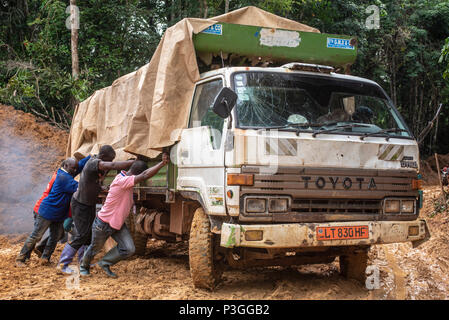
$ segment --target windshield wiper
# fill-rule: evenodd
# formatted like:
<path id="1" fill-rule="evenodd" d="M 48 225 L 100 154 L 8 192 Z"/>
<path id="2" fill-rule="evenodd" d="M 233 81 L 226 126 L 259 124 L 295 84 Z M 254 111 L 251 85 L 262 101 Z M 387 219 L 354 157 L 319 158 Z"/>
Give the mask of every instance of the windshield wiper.
<path id="1" fill-rule="evenodd" d="M 390 128 L 388 129 L 384 129 L 377 132 L 366 133 L 362 136 L 359 138 L 362 140 L 367 137 L 376 135 L 380 134 L 384 134 L 385 137 L 387 142 L 390 138 L 390 137 L 387 133 L 391 132 L 393 133 L 404 132 L 408 132 L 408 130 L 397 128 Z"/>
<path id="2" fill-rule="evenodd" d="M 302 128 L 309 127 L 317 127 L 332 126 L 337 124 L 340 122 L 328 122 L 326 123 L 290 123 L 283 125 L 266 127 L 258 129 L 258 131 L 262 130 L 279 129 L 285 129 L 291 127 L 296 127 L 296 135 L 298 136 Z M 357 127 L 369 127 L 369 125 L 358 124 L 354 123 L 350 123 L 350 124 L 341 125 L 333 128 L 316 131 L 313 132 L 313 136 L 314 138 L 317 134 L 335 131 L 341 129 Z"/>
<path id="3" fill-rule="evenodd" d="M 338 122 L 331 122 L 327 123 L 312 123 L 306 125 L 309 127 L 320 127 L 334 125 L 338 124 Z M 301 128 L 298 128 L 296 131 L 296 135 L 299 136 L 299 135 Z M 304 126 L 306 126 L 305 124 Z"/>
<path id="4" fill-rule="evenodd" d="M 288 123 L 288 124 L 276 126 L 272 126 L 268 127 L 259 128 L 258 131 L 261 130 L 280 129 L 285 129 L 291 127 L 300 127 L 298 128 L 313 126 L 321 126 L 324 124 L 320 124 L 298 123 Z"/>
<path id="5" fill-rule="evenodd" d="M 353 123 L 349 124 L 347 124 L 334 127 L 335 128 L 324 129 L 316 131 L 311 135 L 315 138 L 318 134 L 331 132 L 340 130 L 341 129 L 351 128 L 358 127 L 369 127 L 369 125 L 365 125 Z"/>
<path id="6" fill-rule="evenodd" d="M 290 127 L 299 126 L 306 126 L 303 124 L 295 124 L 291 123 L 293 124 L 288 124 L 276 126 L 271 126 L 267 127 L 259 128 L 259 130 L 264 130 L 277 129 L 281 129 Z"/>
<path id="7" fill-rule="evenodd" d="M 333 123 L 289 123 L 284 125 L 274 126 L 259 128 L 259 130 L 281 129 L 292 127 L 296 127 L 300 128 L 307 127 L 320 127 L 324 126 L 333 125 L 337 124 L 337 122 Z"/>

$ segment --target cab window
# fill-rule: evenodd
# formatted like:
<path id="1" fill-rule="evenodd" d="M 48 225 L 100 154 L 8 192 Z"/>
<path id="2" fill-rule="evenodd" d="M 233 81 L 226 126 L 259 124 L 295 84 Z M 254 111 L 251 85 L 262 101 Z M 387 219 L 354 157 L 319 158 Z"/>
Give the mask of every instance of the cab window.
<path id="1" fill-rule="evenodd" d="M 197 85 L 195 90 L 189 124 L 189 128 L 204 126 L 210 127 L 211 131 L 211 141 L 214 149 L 218 149 L 221 141 L 221 136 L 223 128 L 224 119 L 218 116 L 212 109 L 215 98 L 223 86 L 223 79 L 216 79 Z"/>

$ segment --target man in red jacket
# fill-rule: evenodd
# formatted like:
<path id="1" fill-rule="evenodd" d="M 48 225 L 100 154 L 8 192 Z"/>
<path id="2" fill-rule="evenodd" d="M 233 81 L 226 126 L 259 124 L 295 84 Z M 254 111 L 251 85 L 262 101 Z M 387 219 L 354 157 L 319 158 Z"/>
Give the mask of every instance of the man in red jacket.
<path id="1" fill-rule="evenodd" d="M 57 176 L 57 171 L 55 171 L 52 176 L 49 182 L 40 199 L 37 200 L 33 209 L 33 215 L 35 220 L 37 218 L 41 202 L 48 196 L 52 189 L 55 180 Z M 64 231 L 69 232 L 73 223 L 71 216 L 71 211 L 69 207 L 69 211 L 68 218 L 64 222 L 64 227 L 60 229 L 58 239 L 61 240 L 64 236 Z M 34 251 L 40 259 L 50 236 L 47 236 L 38 243 L 34 249 Z M 78 162 L 78 169 L 75 175 L 79 174 L 83 169 L 86 162 L 90 159 L 90 155 L 83 159 Z M 78 253 L 79 260 L 81 258 L 84 252 L 85 247 L 81 247 Z M 67 160 L 65 160 L 61 163 L 61 167 L 64 167 Z M 26 256 L 29 260 L 31 252 Z"/>

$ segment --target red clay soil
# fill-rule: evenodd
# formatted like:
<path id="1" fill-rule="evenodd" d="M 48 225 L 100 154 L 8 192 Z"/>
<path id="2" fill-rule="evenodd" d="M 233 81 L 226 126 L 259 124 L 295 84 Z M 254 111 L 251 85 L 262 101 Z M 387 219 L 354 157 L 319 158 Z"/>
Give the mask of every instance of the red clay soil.
<path id="1" fill-rule="evenodd" d="M 12 106 L 0 105 L 0 227 L 0 233 L 29 232 L 32 225 L 32 209 L 35 202 L 43 192 L 54 170 L 58 168 L 65 155 L 66 145 L 68 138 L 68 132 L 56 128 L 38 119 L 32 115 L 16 110 Z"/>
<path id="2" fill-rule="evenodd" d="M 328 299 L 345 300 L 394 300 L 449 299 L 449 242 L 447 228 L 449 221 L 448 210 L 436 213 L 434 205 L 440 196 L 439 186 L 424 187 L 425 204 L 420 216 L 427 220 L 432 236 L 430 240 L 417 248 L 412 248 L 410 243 L 376 245 L 371 248 L 369 265 L 378 269 L 380 274 L 379 289 L 370 290 L 362 284 L 343 278 L 339 273 L 338 263 L 285 267 L 255 268 L 244 270 L 225 269 L 223 281 L 214 292 L 194 288 L 190 275 L 187 243 L 168 244 L 162 241 L 149 241 L 145 257 L 136 257 L 120 262 L 111 269 L 119 275 L 118 279 L 108 278 L 96 265 L 92 270 L 92 277 L 82 278 L 62 275 L 57 272 L 55 267 L 64 245 L 58 244 L 49 266 L 39 266 L 37 256 L 33 253 L 30 261 L 25 268 L 15 267 L 14 261 L 27 235 L 0 235 L 0 299 L 51 299 L 87 300 L 104 299 L 144 299 L 167 300 L 190 299 L 197 300 L 214 299 L 249 300 L 253 299 L 282 300 L 324 300 Z M 104 254 L 100 253 L 96 259 Z"/>
<path id="3" fill-rule="evenodd" d="M 0 105 L 0 299 L 155 299 L 159 300 L 178 299 L 319 299 L 408 299 L 449 299 L 449 240 L 447 229 L 449 222 L 449 210 L 440 210 L 438 204 L 442 195 L 439 186 L 425 186 L 424 191 L 425 203 L 420 215 L 427 220 L 432 236 L 430 240 L 417 248 L 412 248 L 410 243 L 376 245 L 371 248 L 369 264 L 379 270 L 380 278 L 379 289 L 370 290 L 362 284 L 343 278 L 339 273 L 338 261 L 328 264 L 288 267 L 278 267 L 237 270 L 225 269 L 223 281 L 214 292 L 194 289 L 189 270 L 188 246 L 186 242 L 171 244 L 160 241 L 149 240 L 146 255 L 119 262 L 113 269 L 119 275 L 119 279 L 111 279 L 95 266 L 90 278 L 68 277 L 57 273 L 55 266 L 64 244 L 58 244 L 49 266 L 39 265 L 35 253 L 25 268 L 15 267 L 15 259 L 32 227 L 32 207 L 42 192 L 52 173 L 64 158 L 67 133 L 37 120 L 31 115 Z M 438 183 L 434 157 L 422 161 L 422 172 L 426 183 Z M 449 156 L 440 156 L 440 166 L 449 163 Z"/>

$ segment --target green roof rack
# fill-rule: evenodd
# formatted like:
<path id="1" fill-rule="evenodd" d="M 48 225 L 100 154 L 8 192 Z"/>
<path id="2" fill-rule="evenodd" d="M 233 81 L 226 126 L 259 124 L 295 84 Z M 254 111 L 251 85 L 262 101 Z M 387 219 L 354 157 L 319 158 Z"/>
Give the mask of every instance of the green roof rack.
<path id="1" fill-rule="evenodd" d="M 349 36 L 297 31 L 281 29 L 264 28 L 252 26 L 224 23 L 217 23 L 197 34 L 194 34 L 193 39 L 195 50 L 199 55 L 206 53 L 217 55 L 224 54 L 234 54 L 259 59 L 266 59 L 277 63 L 300 62 L 314 64 L 329 65 L 335 67 L 341 67 L 346 68 L 355 62 L 357 51 L 357 38 Z"/>

